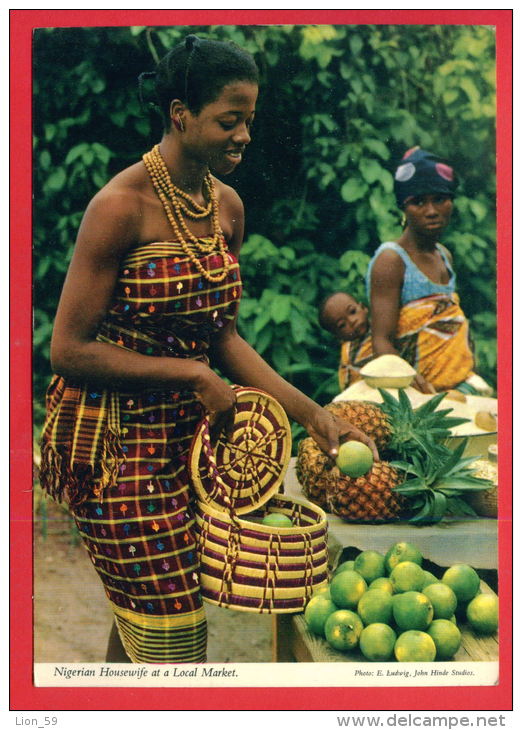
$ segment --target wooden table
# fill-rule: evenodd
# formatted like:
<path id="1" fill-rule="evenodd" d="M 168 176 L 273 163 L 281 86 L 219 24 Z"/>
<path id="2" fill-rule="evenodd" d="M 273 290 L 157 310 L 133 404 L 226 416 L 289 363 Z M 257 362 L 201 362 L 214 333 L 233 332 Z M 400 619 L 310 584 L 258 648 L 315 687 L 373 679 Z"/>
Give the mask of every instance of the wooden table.
<path id="1" fill-rule="evenodd" d="M 344 548 L 352 547 L 358 550 L 373 549 L 384 553 L 394 542 L 407 541 L 417 545 L 426 559 L 443 568 L 457 562 L 468 563 L 477 569 L 497 570 L 497 519 L 464 519 L 431 526 L 414 527 L 404 522 L 379 525 L 359 525 L 347 523 L 337 516 L 328 514 L 330 565 L 334 568 Z M 351 662 L 366 661 L 359 651 L 343 653 L 334 650 L 322 639 L 311 634 L 307 629 L 302 614 L 280 614 L 274 616 L 273 633 L 273 661 L 278 662 Z M 461 627 L 462 635 L 462 644 L 453 661 L 496 661 L 498 657 L 498 637 L 476 637 L 465 624 Z M 295 459 L 292 459 L 284 481 L 284 493 L 304 499 L 301 488 L 295 474 Z M 490 591 L 489 587 L 482 582 L 482 590 Z"/>

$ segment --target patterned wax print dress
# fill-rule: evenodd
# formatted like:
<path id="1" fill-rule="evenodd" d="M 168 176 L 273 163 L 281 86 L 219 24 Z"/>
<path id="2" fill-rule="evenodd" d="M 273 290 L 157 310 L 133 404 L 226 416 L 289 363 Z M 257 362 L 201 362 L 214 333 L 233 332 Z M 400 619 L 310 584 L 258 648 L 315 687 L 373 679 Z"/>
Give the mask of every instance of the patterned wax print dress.
<path id="1" fill-rule="evenodd" d="M 146 389 L 138 392 L 108 391 L 54 377 L 47 393 L 47 417 L 43 432 L 41 484 L 55 498 L 66 496 L 90 557 L 103 583 L 126 652 L 133 662 L 169 663 L 206 661 L 206 623 L 199 590 L 198 564 L 194 532 L 194 500 L 188 472 L 188 455 L 194 431 L 204 412 L 192 391 Z M 222 282 L 211 282 L 200 275 L 178 242 L 168 241 L 144 244 L 130 251 L 122 264 L 110 309 L 96 339 L 147 355 L 206 360 L 211 338 L 235 316 L 242 289 L 238 261 L 228 252 L 230 268 Z M 200 262 L 214 277 L 224 269 L 220 253 L 197 254 Z"/>

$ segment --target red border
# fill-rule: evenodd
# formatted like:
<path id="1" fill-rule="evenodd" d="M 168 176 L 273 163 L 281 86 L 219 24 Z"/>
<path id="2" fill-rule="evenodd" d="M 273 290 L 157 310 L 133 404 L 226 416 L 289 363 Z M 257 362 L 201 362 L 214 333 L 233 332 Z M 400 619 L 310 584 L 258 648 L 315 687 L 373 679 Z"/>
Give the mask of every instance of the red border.
<path id="1" fill-rule="evenodd" d="M 488 711 L 512 709 L 512 660 L 511 637 L 512 601 L 512 491 L 502 488 L 499 509 L 499 535 L 501 614 L 500 641 L 500 683 L 492 687 L 396 688 L 301 688 L 167 689 L 101 688 L 35 688 L 32 683 L 32 566 L 31 554 L 32 536 L 31 473 L 32 469 L 31 352 L 31 36 L 34 27 L 155 25 L 328 23 L 345 24 L 483 24 L 496 26 L 498 57 L 498 280 L 499 372 L 501 485 L 511 485 L 512 385 L 512 249 L 511 244 L 512 192 L 512 10 L 92 10 L 10 10 L 11 82 L 11 186 L 10 209 L 13 235 L 10 244 L 12 281 L 11 294 L 11 393 L 10 397 L 11 459 L 10 543 L 11 547 L 11 572 L 11 710 L 303 710 L 459 710 Z"/>

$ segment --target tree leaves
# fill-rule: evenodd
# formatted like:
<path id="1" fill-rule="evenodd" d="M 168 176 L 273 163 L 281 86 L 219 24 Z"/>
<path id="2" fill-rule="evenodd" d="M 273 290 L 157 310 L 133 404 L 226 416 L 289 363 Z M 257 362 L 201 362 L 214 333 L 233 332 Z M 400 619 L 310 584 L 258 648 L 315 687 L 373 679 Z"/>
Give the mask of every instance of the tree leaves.
<path id="1" fill-rule="evenodd" d="M 188 33 L 236 42 L 253 53 L 260 68 L 261 84 L 254 135 L 241 166 L 225 182 L 237 189 L 245 205 L 246 234 L 241 256 L 245 292 L 239 324 L 251 343 L 299 387 L 328 401 L 335 393 L 338 344 L 317 325 L 317 308 L 324 295 L 341 288 L 363 297 L 365 266 L 380 241 L 400 235 L 399 214 L 394 201 L 392 171 L 407 147 L 417 143 L 449 158 L 461 176 L 453 224 L 444 240 L 453 253 L 462 305 L 472 322 L 478 370 L 492 384 L 496 377 L 495 304 L 495 266 L 494 33 L 486 26 L 359 25 L 146 27 L 36 29 L 34 35 L 34 204 L 35 310 L 40 322 L 51 322 L 82 213 L 91 197 L 113 175 L 134 162 L 162 136 L 161 119 L 140 104 L 136 79 Z M 42 328 L 35 346 L 36 395 L 40 397 L 49 375 L 48 355 Z M 331 369 L 331 379 L 318 369 L 318 364 Z"/>

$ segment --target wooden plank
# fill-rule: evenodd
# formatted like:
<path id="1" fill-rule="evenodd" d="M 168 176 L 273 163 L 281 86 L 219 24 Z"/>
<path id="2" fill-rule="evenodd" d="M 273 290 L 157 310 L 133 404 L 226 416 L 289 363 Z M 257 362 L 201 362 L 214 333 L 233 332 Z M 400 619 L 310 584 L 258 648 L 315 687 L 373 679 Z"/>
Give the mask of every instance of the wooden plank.
<path id="1" fill-rule="evenodd" d="M 291 615 L 278 615 L 275 622 L 279 625 L 277 633 L 279 635 L 282 649 L 275 654 L 275 661 L 289 661 L 287 657 L 289 649 L 293 659 L 299 662 L 368 662 L 358 648 L 349 652 L 340 652 L 335 650 L 323 639 L 309 632 L 304 619 L 304 615 L 300 613 Z M 498 634 L 491 636 L 480 636 L 474 633 L 466 622 L 460 622 L 459 626 L 462 636 L 462 644 L 458 651 L 451 661 L 460 662 L 465 661 L 498 661 Z M 494 593 L 485 583 L 481 581 L 481 590 L 485 593 Z M 286 637 L 280 637 L 286 632 Z"/>

